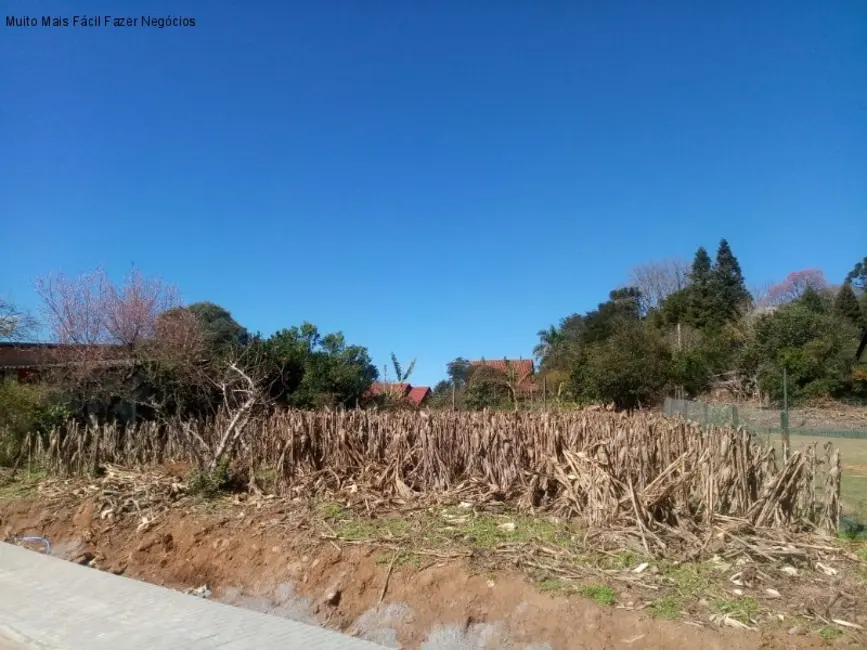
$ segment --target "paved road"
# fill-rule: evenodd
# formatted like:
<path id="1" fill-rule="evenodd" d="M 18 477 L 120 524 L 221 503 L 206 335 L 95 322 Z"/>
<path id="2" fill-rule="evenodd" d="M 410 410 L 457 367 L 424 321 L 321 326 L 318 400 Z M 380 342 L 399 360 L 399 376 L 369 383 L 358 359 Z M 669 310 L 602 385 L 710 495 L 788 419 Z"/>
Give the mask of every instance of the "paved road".
<path id="1" fill-rule="evenodd" d="M 98 571 L 0 542 L 0 650 L 156 650 L 171 649 L 200 650 L 214 648 L 222 650 L 280 649 L 327 650 L 382 650 L 380 646 L 317 627 L 205 600 L 160 587 Z"/>

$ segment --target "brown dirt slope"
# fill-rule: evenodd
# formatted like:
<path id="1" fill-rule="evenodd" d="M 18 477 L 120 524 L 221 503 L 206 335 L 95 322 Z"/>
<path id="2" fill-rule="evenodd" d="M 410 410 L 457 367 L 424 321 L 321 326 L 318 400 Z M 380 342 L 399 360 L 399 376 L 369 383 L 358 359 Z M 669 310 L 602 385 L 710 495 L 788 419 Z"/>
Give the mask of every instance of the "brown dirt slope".
<path id="1" fill-rule="evenodd" d="M 114 573 L 180 589 L 209 586 L 215 598 L 293 618 L 318 623 L 398 648 L 476 648 L 629 649 L 698 648 L 705 650 L 732 650 L 828 647 L 829 642 L 814 636 L 789 635 L 785 628 L 759 632 L 704 628 L 653 619 L 645 614 L 599 605 L 585 598 L 543 593 L 522 574 L 476 572 L 463 560 L 432 555 L 420 564 L 397 564 L 379 556 L 375 548 L 362 544 L 343 546 L 305 534 L 304 525 L 288 528 L 277 509 L 233 508 L 208 511 L 170 511 L 152 527 L 142 530 L 134 519 L 108 524 L 96 514 L 91 501 L 47 509 L 44 502 L 28 498 L 0 501 L 0 532 L 7 541 L 17 535 L 38 534 L 52 540 L 56 555 Z"/>

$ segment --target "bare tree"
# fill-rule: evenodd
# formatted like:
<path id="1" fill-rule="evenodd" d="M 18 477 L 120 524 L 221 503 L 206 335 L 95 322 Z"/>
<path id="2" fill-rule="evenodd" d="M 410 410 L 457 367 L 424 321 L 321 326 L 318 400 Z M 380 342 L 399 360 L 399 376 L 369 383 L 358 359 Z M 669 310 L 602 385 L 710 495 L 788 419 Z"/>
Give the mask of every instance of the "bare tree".
<path id="1" fill-rule="evenodd" d="M 157 278 L 146 278 L 134 267 L 119 286 L 112 282 L 104 270 L 99 268 L 75 277 L 54 274 L 38 278 L 34 286 L 42 301 L 41 312 L 51 341 L 62 345 L 55 349 L 53 361 L 57 378 L 82 391 L 117 394 L 122 384 L 130 383 L 130 373 L 103 373 L 105 366 L 133 366 L 146 354 L 152 353 L 160 314 L 180 304 L 176 289 Z"/>
<path id="2" fill-rule="evenodd" d="M 663 300 L 672 294 L 685 288 L 688 284 L 689 264 L 681 260 L 669 259 L 670 260 L 653 261 L 633 267 L 629 274 L 629 286 L 637 287 L 641 291 L 640 306 L 641 310 L 644 315 L 651 309 L 659 307 Z"/>
<path id="3" fill-rule="evenodd" d="M 26 312 L 18 308 L 12 303 L 0 297 L 0 340 L 5 341 L 21 341 L 33 336 L 37 329 L 38 325 L 35 319 Z"/>
<path id="4" fill-rule="evenodd" d="M 120 285 L 114 285 L 103 269 L 99 268 L 71 279 L 60 273 L 37 278 L 36 290 L 43 303 L 42 310 L 44 318 L 54 341 L 64 344 L 90 345 L 105 344 L 134 348 L 142 341 L 153 338 L 160 313 L 181 305 L 176 288 L 157 278 L 146 278 L 134 267 Z"/>

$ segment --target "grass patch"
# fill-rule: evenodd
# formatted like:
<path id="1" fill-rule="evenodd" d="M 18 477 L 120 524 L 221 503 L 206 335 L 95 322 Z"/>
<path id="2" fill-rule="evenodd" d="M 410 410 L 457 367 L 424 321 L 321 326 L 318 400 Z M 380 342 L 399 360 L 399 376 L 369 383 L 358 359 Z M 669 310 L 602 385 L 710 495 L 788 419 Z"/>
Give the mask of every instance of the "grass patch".
<path id="1" fill-rule="evenodd" d="M 610 586 L 602 584 L 587 585 L 581 588 L 579 593 L 583 596 L 589 598 L 602 605 L 611 606 L 616 603 L 616 595 L 614 591 Z"/>
<path id="2" fill-rule="evenodd" d="M 336 502 L 326 502 L 318 504 L 317 509 L 320 515 L 327 520 L 335 520 L 347 517 L 352 514 L 341 504 Z"/>
<path id="3" fill-rule="evenodd" d="M 30 496 L 35 492 L 40 480 L 44 477 L 44 473 L 40 471 L 38 472 L 33 472 L 28 475 L 24 474 L 14 478 L 0 477 L 0 499 L 5 500 L 16 500 L 26 498 Z"/>
<path id="4" fill-rule="evenodd" d="M 570 593 L 574 591 L 574 587 L 556 578 L 547 578 L 537 583 L 537 586 L 540 591 L 544 593 L 550 593 L 559 594 Z"/>
<path id="5" fill-rule="evenodd" d="M 819 635 L 822 639 L 827 640 L 833 640 L 843 635 L 839 629 L 831 626 L 825 626 L 819 631 Z"/>
<path id="6" fill-rule="evenodd" d="M 572 542 L 571 534 L 563 527 L 543 518 L 535 518 L 520 516 L 498 516 L 487 514 L 476 514 L 463 509 L 447 508 L 440 513 L 440 518 L 446 528 L 440 528 L 440 532 L 451 533 L 452 538 L 459 538 L 477 548 L 491 550 L 503 544 L 525 544 L 537 542 L 551 546 L 565 548 L 571 546 Z"/>
<path id="7" fill-rule="evenodd" d="M 607 558 L 603 561 L 603 565 L 607 568 L 619 570 L 625 570 L 630 569 L 639 564 L 642 558 L 638 555 L 630 551 L 625 551 L 614 557 Z"/>
<path id="8" fill-rule="evenodd" d="M 752 618 L 759 610 L 758 602 L 753 597 L 741 597 L 734 600 L 720 599 L 716 599 L 713 603 L 718 612 L 744 624 L 751 624 Z"/>
<path id="9" fill-rule="evenodd" d="M 669 568 L 664 570 L 663 573 L 669 580 L 673 582 L 675 588 L 685 596 L 694 596 L 706 590 L 710 579 L 708 566 L 702 564 L 688 564 Z"/>
<path id="10" fill-rule="evenodd" d="M 393 568 L 408 567 L 415 569 L 420 569 L 422 565 L 422 558 L 417 554 L 410 551 L 401 551 L 396 554 L 385 554 L 377 556 L 375 564 L 387 566 L 393 566 Z"/>
<path id="11" fill-rule="evenodd" d="M 682 598 L 675 594 L 669 594 L 661 598 L 655 600 L 649 604 L 648 611 L 652 617 L 673 621 L 681 618 L 683 607 Z"/>
<path id="12" fill-rule="evenodd" d="M 411 531 L 412 525 L 408 520 L 395 517 L 385 517 L 368 519 L 359 517 L 340 504 L 331 502 L 320 504 L 317 509 L 319 513 L 332 527 L 335 535 L 348 541 L 362 541 L 380 539 L 391 539 L 405 537 Z"/>

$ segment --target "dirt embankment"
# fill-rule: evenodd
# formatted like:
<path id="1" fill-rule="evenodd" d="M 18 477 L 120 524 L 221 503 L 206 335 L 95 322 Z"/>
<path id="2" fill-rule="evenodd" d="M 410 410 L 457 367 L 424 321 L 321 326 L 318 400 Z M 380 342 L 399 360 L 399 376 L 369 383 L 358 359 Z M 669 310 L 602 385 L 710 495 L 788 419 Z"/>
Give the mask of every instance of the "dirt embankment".
<path id="1" fill-rule="evenodd" d="M 45 503 L 32 499 L 0 500 L 0 532 L 7 541 L 18 535 L 35 534 L 51 539 L 55 555 L 133 578 L 180 589 L 194 589 L 207 585 L 215 599 L 303 621 L 321 624 L 392 647 L 447 650 L 463 648 L 638 649 L 701 648 L 705 650 L 730 650 L 828 647 L 828 642 L 815 636 L 790 634 L 787 626 L 762 632 L 704 628 L 650 618 L 647 614 L 597 604 L 583 597 L 543 593 L 520 572 L 480 572 L 464 559 L 429 554 L 416 563 L 397 563 L 395 558 L 365 544 L 343 545 L 311 535 L 304 525 L 282 517 L 286 506 L 217 508 L 168 512 L 151 528 L 132 520 L 108 523 L 99 517 L 90 501 L 47 509 Z M 618 593 L 618 600 L 626 601 L 631 595 Z"/>

